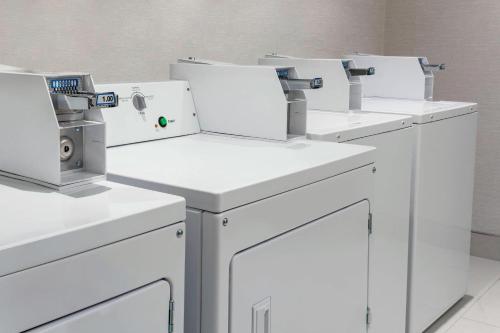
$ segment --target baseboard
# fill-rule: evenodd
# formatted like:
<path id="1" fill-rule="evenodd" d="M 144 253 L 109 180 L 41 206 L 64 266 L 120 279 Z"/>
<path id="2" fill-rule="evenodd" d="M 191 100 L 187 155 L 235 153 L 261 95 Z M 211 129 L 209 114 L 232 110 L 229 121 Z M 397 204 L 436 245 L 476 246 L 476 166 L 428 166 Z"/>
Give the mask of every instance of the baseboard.
<path id="1" fill-rule="evenodd" d="M 500 236 L 486 234 L 474 232 L 472 232 L 471 243 L 471 255 L 490 259 L 500 261 Z"/>

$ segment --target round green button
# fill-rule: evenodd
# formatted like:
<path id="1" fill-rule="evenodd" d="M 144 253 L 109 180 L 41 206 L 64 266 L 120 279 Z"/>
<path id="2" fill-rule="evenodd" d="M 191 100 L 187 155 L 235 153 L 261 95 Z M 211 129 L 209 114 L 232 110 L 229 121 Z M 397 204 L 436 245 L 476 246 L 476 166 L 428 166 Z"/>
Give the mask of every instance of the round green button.
<path id="1" fill-rule="evenodd" d="M 160 118 L 159 116 L 158 122 L 161 127 L 166 127 L 167 125 L 167 119 L 165 117 L 161 116 Z"/>

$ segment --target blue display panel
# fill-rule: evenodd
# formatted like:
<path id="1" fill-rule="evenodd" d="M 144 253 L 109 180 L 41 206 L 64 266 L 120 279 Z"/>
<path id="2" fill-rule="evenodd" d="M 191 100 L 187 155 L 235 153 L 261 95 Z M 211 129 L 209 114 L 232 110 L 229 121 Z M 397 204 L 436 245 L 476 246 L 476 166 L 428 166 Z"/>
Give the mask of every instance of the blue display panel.
<path id="1" fill-rule="evenodd" d="M 289 77 L 289 69 L 277 69 L 276 71 L 279 78 L 280 79 L 288 79 Z"/>
<path id="2" fill-rule="evenodd" d="M 59 79 L 51 79 L 50 82 L 50 88 L 56 91 L 79 90 L 78 89 L 80 86 L 80 78 L 63 78 Z"/>

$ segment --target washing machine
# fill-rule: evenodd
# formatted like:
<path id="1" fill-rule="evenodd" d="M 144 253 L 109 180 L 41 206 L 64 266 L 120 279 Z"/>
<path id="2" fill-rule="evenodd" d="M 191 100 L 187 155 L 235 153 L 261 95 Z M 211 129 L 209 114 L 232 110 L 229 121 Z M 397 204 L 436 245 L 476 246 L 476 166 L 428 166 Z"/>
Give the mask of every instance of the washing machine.
<path id="1" fill-rule="evenodd" d="M 0 73 L 0 99 L 4 108 L 0 125 L 0 237 L 0 333 L 34 332 L 38 333 L 137 332 L 183 332 L 185 267 L 185 200 L 180 197 L 105 181 L 105 157 L 104 124 L 98 120 L 104 102 L 107 107 L 116 106 L 116 96 L 113 92 L 95 93 L 90 75 L 82 73 L 29 73 L 17 71 Z"/>
<path id="2" fill-rule="evenodd" d="M 115 181 L 158 191 L 183 195 L 187 201 L 187 228 L 186 333 L 206 333 L 323 332 L 334 329 L 340 332 L 361 332 L 366 330 L 369 226 L 373 180 L 374 149 L 370 147 L 308 141 L 293 133 L 303 127 L 298 124 L 304 113 L 300 108 L 306 102 L 285 95 L 281 80 L 286 73 L 278 73 L 274 67 L 182 64 L 170 70 L 181 77 L 185 66 L 198 75 L 187 81 L 98 85 L 102 89 L 117 91 L 120 96 L 120 106 L 104 116 L 109 128 L 108 147 L 109 177 Z M 227 105 L 222 94 L 209 89 L 231 90 L 228 100 L 236 101 L 238 97 L 254 95 L 254 99 L 242 98 L 238 104 Z M 245 113 L 269 111 L 267 128 L 254 128 L 263 120 Z M 227 127 L 232 133 L 222 134 L 200 128 L 200 124 Z M 284 130 L 289 139 L 279 140 L 264 135 L 282 136 Z M 236 122 L 238 118 L 255 120 L 245 124 Z M 276 101 L 280 104 L 272 109 L 267 104 Z M 264 91 L 256 90 L 262 78 Z M 212 120 L 218 114 L 223 115 L 218 122 Z M 200 96 L 206 97 L 205 104 L 200 104 Z M 276 120 L 285 118 L 284 125 Z M 217 113 L 214 104 L 223 111 Z M 241 128 L 242 136 L 235 135 Z"/>
<path id="3" fill-rule="evenodd" d="M 369 304 L 371 315 L 369 332 L 405 332 L 406 322 L 407 281 L 409 234 L 409 221 L 413 131 L 411 117 L 407 116 L 375 113 L 360 111 L 362 87 L 360 77 L 377 74 L 375 68 L 356 68 L 350 59 L 307 59 L 275 54 L 269 54 L 259 60 L 259 64 L 290 66 L 294 66 L 300 75 L 320 75 L 323 80 L 323 88 L 315 91 L 309 90 L 305 91 L 308 103 L 307 135 L 308 139 L 358 144 L 376 147 L 377 156 L 370 249 L 369 290 Z"/>
<path id="4" fill-rule="evenodd" d="M 363 102 L 363 109 L 374 112 L 410 115 L 416 131 L 414 138 L 414 160 L 412 193 L 411 236 L 409 284 L 408 332 L 415 333 L 423 331 L 465 295 L 468 277 L 476 140 L 478 111 L 476 103 L 441 101 L 432 101 L 434 81 L 434 71 L 445 69 L 444 64 L 430 65 L 425 57 L 389 57 L 365 55 L 353 55 L 354 60 L 358 66 L 376 66 L 377 76 L 363 78 L 364 97 Z"/>

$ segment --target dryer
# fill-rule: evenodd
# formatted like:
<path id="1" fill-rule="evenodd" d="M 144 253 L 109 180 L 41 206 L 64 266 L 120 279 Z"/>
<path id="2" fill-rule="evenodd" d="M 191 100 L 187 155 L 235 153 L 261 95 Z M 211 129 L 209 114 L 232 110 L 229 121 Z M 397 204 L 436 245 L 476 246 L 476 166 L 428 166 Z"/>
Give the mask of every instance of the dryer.
<path id="1" fill-rule="evenodd" d="M 392 57 L 365 55 L 352 55 L 357 66 L 376 66 L 378 75 L 363 79 L 364 92 L 363 109 L 373 112 L 410 115 L 415 128 L 411 218 L 411 237 L 409 283 L 408 332 L 419 333 L 423 331 L 465 295 L 468 280 L 475 157 L 478 112 L 476 103 L 441 101 L 432 101 L 434 81 L 434 72 L 446 68 L 443 64 L 432 65 L 423 57 Z"/>
<path id="2" fill-rule="evenodd" d="M 376 147 L 377 157 L 370 248 L 369 293 L 370 321 L 369 332 L 404 332 L 406 325 L 407 277 L 408 263 L 410 194 L 411 180 L 412 151 L 414 130 L 409 116 L 374 113 L 361 111 L 361 102 L 362 86 L 360 78 L 369 75 L 376 75 L 376 67 L 356 68 L 350 59 L 308 59 L 275 54 L 270 54 L 258 60 L 260 65 L 293 66 L 301 76 L 321 76 L 323 80 L 323 89 L 305 91 L 308 103 L 307 122 L 307 138 L 314 140 L 329 141 L 364 145 Z"/>
<path id="3" fill-rule="evenodd" d="M 0 176 L 0 331 L 6 333 L 30 332 L 43 333 L 131 332 L 145 331 L 153 333 L 183 332 L 183 315 L 185 244 L 185 200 L 179 197 L 104 181 L 85 185 L 63 192 L 28 182 Z"/>
<path id="4" fill-rule="evenodd" d="M 291 103 L 283 91 L 278 71 L 273 67 L 185 64 L 170 72 L 189 76 L 188 81 L 99 85 L 100 89 L 115 89 L 120 96 L 120 105 L 115 112 L 106 113 L 105 119 L 110 126 L 108 156 L 110 179 L 123 183 L 184 196 L 188 204 L 187 229 L 186 332 L 207 333 L 236 332 L 246 333 L 283 332 L 320 332 L 334 329 L 344 332 L 366 331 L 368 255 L 368 224 L 372 197 L 374 149 L 369 147 L 308 141 L 288 132 L 302 128 L 299 122 L 303 113 L 299 108 L 305 101 L 297 98 Z M 255 95 L 255 99 L 239 99 L 240 104 L 224 103 L 223 93 L 207 94 L 207 90 L 227 88 L 228 100 L 237 101 L 237 97 Z M 205 126 L 225 126 L 232 135 L 216 133 L 199 127 L 199 118 L 203 118 Z M 265 110 L 270 114 L 267 118 L 255 117 L 254 124 L 238 122 L 238 118 L 249 119 Z M 279 125 L 256 128 L 266 119 Z M 279 122 L 283 117 L 296 123 L 291 127 Z M 284 136 L 284 140 L 266 139 L 266 135 Z M 218 115 L 226 114 L 229 119 L 213 120 Z M 244 130 L 244 136 L 236 136 L 238 129 Z M 279 103 L 272 109 L 266 103 Z M 214 105 L 225 109 L 218 113 Z M 160 122 L 162 118 L 167 120 L 164 127 Z M 236 81 L 223 81 L 224 76 Z"/>
<path id="5" fill-rule="evenodd" d="M 104 123 L 100 122 L 102 102 L 110 107 L 116 104 L 116 95 L 111 92 L 95 94 L 91 76 L 84 73 L 29 73 L 17 69 L 9 73 L 0 72 L 0 99 L 5 107 L 0 124 L 0 172 L 5 176 L 0 176 L 0 332 L 5 333 L 30 332 L 36 333 L 139 332 L 137 331 L 183 333 L 185 249 L 185 200 L 179 197 L 105 181 L 105 162 Z"/>

